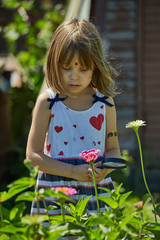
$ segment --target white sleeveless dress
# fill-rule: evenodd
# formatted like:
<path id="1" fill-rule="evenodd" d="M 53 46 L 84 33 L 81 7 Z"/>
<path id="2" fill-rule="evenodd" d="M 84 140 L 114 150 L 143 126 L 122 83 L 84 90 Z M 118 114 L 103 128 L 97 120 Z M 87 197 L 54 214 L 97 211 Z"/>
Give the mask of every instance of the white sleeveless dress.
<path id="1" fill-rule="evenodd" d="M 94 101 L 92 107 L 84 111 L 77 111 L 73 110 L 66 106 L 63 102 L 64 99 L 61 99 L 50 89 L 45 90 L 49 93 L 50 99 L 47 100 L 51 102 L 50 105 L 51 113 L 50 118 L 50 122 L 46 139 L 44 149 L 44 153 L 50 157 L 54 159 L 75 165 L 86 164 L 86 163 L 79 155 L 83 150 L 100 149 L 100 158 L 98 158 L 96 162 L 100 161 L 104 157 L 105 145 L 106 122 L 105 121 L 106 108 L 106 104 L 112 107 L 113 105 L 106 101 L 107 97 L 106 97 L 97 91 L 93 96 Z M 49 174 L 39 171 L 37 179 L 37 189 L 43 188 L 60 187 L 64 186 L 76 188 L 77 194 L 72 196 L 73 199 L 77 201 L 82 197 L 85 198 L 92 195 L 87 205 L 87 213 L 96 212 L 97 210 L 96 198 L 94 188 L 94 184 L 90 182 L 79 182 L 73 179 Z M 113 188 L 112 180 L 109 174 L 101 182 L 97 187 L 104 187 L 108 188 L 112 190 Z M 61 215 L 61 210 L 59 208 L 49 211 L 49 216 L 56 215 Z M 45 200 L 47 206 L 54 205 L 53 201 L 57 200 L 49 197 L 48 196 Z M 42 201 L 40 199 L 39 203 L 40 207 L 40 214 L 46 214 L 44 206 Z M 31 214 L 37 214 L 37 209 L 35 201 L 33 201 L 31 210 Z M 109 194 L 101 189 L 98 188 L 98 196 L 109 196 Z M 105 203 L 100 201 L 100 211 L 105 211 Z M 42 225 L 44 226 L 48 226 L 47 222 Z"/>

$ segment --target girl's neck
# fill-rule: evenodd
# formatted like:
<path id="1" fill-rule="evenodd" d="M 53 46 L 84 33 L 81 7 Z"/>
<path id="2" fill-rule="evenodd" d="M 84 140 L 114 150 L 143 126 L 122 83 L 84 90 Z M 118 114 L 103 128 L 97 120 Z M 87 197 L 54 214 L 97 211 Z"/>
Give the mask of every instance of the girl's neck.
<path id="1" fill-rule="evenodd" d="M 89 109 L 91 106 L 92 108 L 94 97 L 93 99 L 93 94 L 97 93 L 96 92 L 96 89 L 90 87 L 90 88 L 86 89 L 88 90 L 82 93 L 83 94 L 78 94 L 74 96 L 68 96 L 63 102 L 63 104 L 72 109 L 72 110 L 83 111 Z"/>

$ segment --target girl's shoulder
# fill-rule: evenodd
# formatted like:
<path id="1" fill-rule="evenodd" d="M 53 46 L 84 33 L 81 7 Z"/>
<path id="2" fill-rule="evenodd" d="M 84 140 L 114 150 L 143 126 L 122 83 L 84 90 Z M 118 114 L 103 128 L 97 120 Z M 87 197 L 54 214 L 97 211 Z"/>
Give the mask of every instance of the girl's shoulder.
<path id="1" fill-rule="evenodd" d="M 36 103 L 35 108 L 40 110 L 48 112 L 50 103 L 48 102 L 48 98 L 54 98 L 56 94 L 50 89 L 47 89 L 41 93 L 38 97 Z"/>
<path id="2" fill-rule="evenodd" d="M 44 93 L 48 93 L 48 97 L 53 99 L 54 97 L 55 99 L 56 93 L 50 88 L 49 88 L 45 90 Z"/>
<path id="3" fill-rule="evenodd" d="M 54 99 L 56 95 L 52 89 L 49 88 L 45 90 L 38 96 L 37 100 L 37 104 L 40 105 L 45 108 L 46 106 L 47 110 L 49 108 L 49 104 L 48 100 L 49 98 Z"/>
<path id="4" fill-rule="evenodd" d="M 109 96 L 103 94 L 97 90 L 96 89 L 96 94 L 98 97 L 103 99 L 103 98 L 107 99 L 105 100 L 112 105 L 113 105 L 114 108 L 115 105 L 113 97 Z M 110 105 L 105 105 L 108 106 Z"/>

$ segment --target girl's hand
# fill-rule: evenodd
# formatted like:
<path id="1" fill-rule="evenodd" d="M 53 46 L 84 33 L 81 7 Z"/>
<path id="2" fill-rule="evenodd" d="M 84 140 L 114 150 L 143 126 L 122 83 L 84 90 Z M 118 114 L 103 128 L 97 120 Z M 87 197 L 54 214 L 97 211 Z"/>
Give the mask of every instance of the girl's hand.
<path id="1" fill-rule="evenodd" d="M 90 165 L 88 164 L 81 164 L 83 165 L 78 165 L 74 166 L 73 173 L 73 178 L 78 181 L 81 182 L 90 182 L 90 179 L 88 174 L 89 168 L 91 171 Z"/>
<path id="2" fill-rule="evenodd" d="M 99 163 L 95 163 L 94 166 L 95 175 L 96 183 L 99 184 L 106 176 L 107 175 L 113 171 L 113 169 L 104 169 L 98 168 L 101 166 L 101 162 L 97 162 Z M 93 177 L 91 168 L 89 168 L 88 171 L 88 175 L 91 182 L 93 182 Z"/>

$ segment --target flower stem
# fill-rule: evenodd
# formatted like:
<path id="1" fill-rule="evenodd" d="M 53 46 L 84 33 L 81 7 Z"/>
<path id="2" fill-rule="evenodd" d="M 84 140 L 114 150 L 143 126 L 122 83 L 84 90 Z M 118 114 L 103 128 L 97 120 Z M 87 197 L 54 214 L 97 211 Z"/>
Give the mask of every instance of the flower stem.
<path id="1" fill-rule="evenodd" d="M 0 203 L 0 216 L 1 222 L 3 219 L 2 208 L 1 201 Z"/>
<path id="2" fill-rule="evenodd" d="M 48 221 L 51 226 L 51 223 L 48 210 L 47 207 L 45 200 L 44 198 L 43 201 L 42 199 L 46 212 L 48 217 Z"/>
<path id="3" fill-rule="evenodd" d="M 35 194 L 36 201 L 37 211 L 38 216 L 40 214 L 40 210 L 39 201 L 38 191 L 36 189 Z"/>
<path id="4" fill-rule="evenodd" d="M 95 192 L 97 204 L 97 210 L 99 214 L 100 212 L 99 203 L 98 196 L 97 187 L 95 178 L 95 174 L 93 166 L 93 162 L 90 162 L 90 164 L 92 171 L 94 184 Z"/>
<path id="5" fill-rule="evenodd" d="M 64 207 L 64 201 L 63 200 L 64 199 L 60 200 L 61 209 L 62 219 L 63 217 L 63 221 L 65 224 L 65 220 Z"/>
<path id="6" fill-rule="evenodd" d="M 145 185 L 146 188 L 149 194 L 150 195 L 154 210 L 155 217 L 155 221 L 157 224 L 157 218 L 156 213 L 154 200 L 152 195 L 150 191 L 146 180 L 143 161 L 142 151 L 141 144 L 139 136 L 138 129 L 134 129 L 137 137 L 139 148 L 140 155 L 141 165 L 142 172 L 143 178 Z"/>

